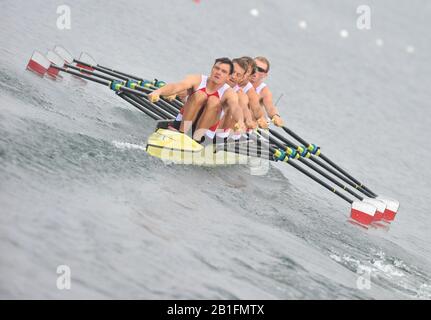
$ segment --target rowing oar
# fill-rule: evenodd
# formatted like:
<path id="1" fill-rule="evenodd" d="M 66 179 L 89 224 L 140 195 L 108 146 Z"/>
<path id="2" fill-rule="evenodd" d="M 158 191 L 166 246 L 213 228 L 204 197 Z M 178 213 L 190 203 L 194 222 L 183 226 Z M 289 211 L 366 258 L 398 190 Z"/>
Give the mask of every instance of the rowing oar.
<path id="1" fill-rule="evenodd" d="M 300 156 L 309 159 L 314 162 L 318 164 L 337 177 L 362 193 L 368 197 L 374 197 L 373 195 L 341 174 L 321 161 L 316 158 L 310 151 L 306 149 L 301 146 L 297 145 L 293 142 L 280 134 L 276 131 L 272 129 L 269 129 L 270 134 L 275 137 L 287 145 L 288 148 L 292 148 L 297 151 Z"/>
<path id="2" fill-rule="evenodd" d="M 153 81 L 147 80 L 141 77 L 127 73 L 122 72 L 99 64 L 95 65 L 81 60 L 70 57 L 68 61 L 71 60 L 76 63 L 78 67 L 83 67 L 90 71 L 95 70 L 119 78 L 123 80 L 137 83 L 141 86 L 145 88 L 146 92 L 148 92 L 148 89 L 157 89 L 161 86 L 165 84 L 165 82 L 156 79 Z M 183 103 L 177 99 L 170 101 L 170 103 L 179 109 L 183 106 Z M 138 90 L 143 90 L 140 88 L 135 88 Z M 162 98 L 163 101 L 169 101 Z M 81 56 L 84 54 L 82 52 Z"/>
<path id="3" fill-rule="evenodd" d="M 118 94 L 124 92 L 129 94 L 125 96 L 127 96 L 129 100 L 138 100 L 138 96 L 145 97 L 148 95 L 146 93 L 130 88 L 125 85 L 123 81 L 114 80 L 110 80 L 99 78 L 93 72 L 84 69 L 80 70 L 82 72 L 77 72 L 61 67 L 55 65 L 51 65 L 51 67 L 63 72 L 68 73 L 81 78 L 94 82 L 107 86 Z M 152 110 L 147 110 L 147 114 L 151 117 L 151 114 L 157 114 L 162 119 L 171 119 L 175 117 L 164 109 L 153 108 Z M 131 104 L 133 105 L 142 111 L 138 106 L 140 104 Z M 148 111 L 151 111 L 150 114 Z"/>
<path id="4" fill-rule="evenodd" d="M 154 83 L 148 80 L 146 80 L 141 77 L 127 73 L 122 72 L 108 67 L 97 64 L 97 66 L 101 72 L 102 72 L 106 71 L 111 73 L 112 74 L 117 74 L 121 76 L 125 77 L 130 80 L 134 80 L 139 82 L 144 83 L 146 88 L 157 89 L 158 89 L 161 83 L 165 84 L 164 83 L 163 81 L 158 81 L 156 78 Z M 179 99 L 175 99 L 171 101 L 168 101 L 179 109 L 183 106 L 183 105 L 182 101 L 178 100 Z"/>
<path id="5" fill-rule="evenodd" d="M 314 144 L 310 144 L 295 134 L 293 135 L 291 130 L 283 126 L 282 128 L 293 137 L 305 146 L 307 147 L 298 146 L 291 141 L 277 133 L 275 130 L 270 129 L 270 133 L 272 134 L 288 145 L 300 151 L 301 154 L 305 155 L 314 162 L 318 164 L 325 169 L 364 194 L 370 198 L 374 198 L 384 203 L 386 207 L 382 215 L 378 214 L 375 220 L 379 220 L 383 219 L 387 221 L 393 221 L 399 208 L 399 202 L 396 200 L 376 195 L 376 194 L 334 163 L 321 153 L 321 149 Z M 331 165 L 333 168 L 331 168 L 316 157 L 321 158 Z M 338 172 L 333 169 L 334 168 L 338 170 Z M 310 155 L 317 156 L 314 157 Z M 340 172 L 344 174 L 343 176 Z"/>
<path id="6" fill-rule="evenodd" d="M 290 129 L 284 126 L 280 127 L 288 134 L 305 146 L 311 153 L 316 155 L 320 157 L 328 163 L 337 170 L 343 174 L 358 185 L 369 193 L 374 197 L 377 197 L 377 194 L 372 191 L 367 187 L 359 181 L 356 179 L 343 169 L 337 165 L 327 157 L 323 154 L 321 152 L 320 147 L 316 146 L 315 144 L 311 144 L 306 141 Z"/>
<path id="7" fill-rule="evenodd" d="M 77 70 L 80 72 L 75 72 L 71 70 L 61 67 L 54 65 L 50 66 L 60 71 L 65 72 L 84 79 L 104 85 L 108 86 L 116 92 L 118 96 L 149 116 L 151 118 L 154 120 L 163 120 L 172 119 L 172 115 L 164 109 L 160 108 L 149 107 L 141 102 L 144 101 L 139 99 L 139 95 L 147 96 L 143 92 L 137 91 L 133 89 L 122 86 L 115 87 L 116 83 L 117 85 L 119 81 L 112 78 L 97 74 L 87 69 L 76 67 L 66 63 L 65 66 L 71 69 Z"/>
<path id="8" fill-rule="evenodd" d="M 91 75 L 91 76 L 106 80 L 112 83 L 111 88 L 115 91 L 122 90 L 120 89 L 124 87 L 128 88 L 142 92 L 141 96 L 146 96 L 152 90 L 140 85 L 136 81 L 126 80 L 119 80 L 90 70 L 85 68 L 79 67 L 66 63 L 63 65 L 69 69 L 76 70 L 87 75 Z M 166 119 L 170 119 L 175 118 L 178 113 L 178 109 L 172 106 L 161 100 L 155 105 L 163 104 L 166 108 L 161 109 L 164 111 L 156 109 L 156 112 L 162 113 L 162 116 Z M 138 95 L 133 99 L 141 99 Z M 80 66 L 83 62 L 77 60 Z M 77 76 L 76 74 L 73 75 Z"/>
<path id="9" fill-rule="evenodd" d="M 147 80 L 111 69 L 97 65 L 97 66 L 75 59 L 73 61 L 79 66 L 81 66 L 101 72 L 120 79 L 125 81 L 126 86 L 142 92 L 149 93 L 158 88 L 152 81 Z M 178 114 L 178 110 L 183 106 L 178 104 L 168 104 L 169 101 L 163 98 L 157 103 L 164 104 L 168 108 L 176 107 L 175 116 Z M 81 68 L 83 70 L 87 70 L 89 69 Z M 70 66 L 70 63 L 65 65 Z M 160 86 L 162 83 L 160 81 Z"/>
<path id="10" fill-rule="evenodd" d="M 376 208 L 374 205 L 367 203 L 363 201 L 354 201 L 310 172 L 300 166 L 293 161 L 290 160 L 294 159 L 285 152 L 270 145 L 263 140 L 257 133 L 252 133 L 248 135 L 252 139 L 259 142 L 267 147 L 273 155 L 276 160 L 281 161 L 287 163 L 319 184 L 328 190 L 332 192 L 347 202 L 351 205 L 351 218 L 356 221 L 363 225 L 369 225 L 373 222 L 373 218 L 376 212 Z"/>
<path id="11" fill-rule="evenodd" d="M 377 210 L 372 218 L 373 222 L 381 220 L 386 209 L 386 205 L 381 201 L 371 198 L 365 198 L 363 197 L 320 169 L 316 166 L 309 162 L 309 159 L 312 160 L 309 154 L 301 156 L 294 148 L 285 145 L 280 138 L 268 135 L 262 131 L 258 131 L 260 135 L 275 145 L 283 151 L 293 160 L 295 159 L 300 162 L 307 166 L 318 173 L 337 186 L 341 188 L 352 195 L 359 200 L 375 206 Z M 362 219 L 362 221 L 357 221 L 365 225 L 369 220 L 368 216 L 366 219 Z M 352 219 L 356 220 L 363 217 L 352 217 Z"/>

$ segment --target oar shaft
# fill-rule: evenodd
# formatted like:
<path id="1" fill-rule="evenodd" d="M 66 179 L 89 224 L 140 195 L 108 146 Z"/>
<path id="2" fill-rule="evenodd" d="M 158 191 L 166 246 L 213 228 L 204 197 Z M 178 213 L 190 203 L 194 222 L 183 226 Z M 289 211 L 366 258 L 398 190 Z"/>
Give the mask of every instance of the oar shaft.
<path id="1" fill-rule="evenodd" d="M 152 110 L 156 113 L 162 118 L 160 119 L 165 119 L 165 120 L 175 118 L 171 114 L 164 109 L 159 107 L 160 108 L 157 108 L 153 105 L 152 105 L 147 101 L 142 98 L 132 94 L 129 94 L 128 97 L 134 101 L 136 103 L 144 106 Z"/>
<path id="2" fill-rule="evenodd" d="M 91 75 L 108 81 L 112 81 L 115 80 L 111 77 L 106 76 L 101 74 L 97 74 L 92 71 L 91 71 L 87 69 L 74 66 L 70 64 L 66 63 L 64 64 L 68 69 L 72 69 L 88 75 Z"/>
<path id="3" fill-rule="evenodd" d="M 350 180 L 345 176 L 341 174 L 323 162 L 319 160 L 319 157 L 311 156 L 309 159 L 317 164 L 335 176 L 340 179 L 354 188 L 358 190 L 368 197 L 373 197 L 373 195 L 366 190 L 361 187 L 360 185 L 356 184 Z"/>
<path id="4" fill-rule="evenodd" d="M 325 155 L 321 154 L 318 156 L 328 163 L 333 167 L 343 174 L 358 185 L 359 185 L 359 187 L 365 190 L 373 197 L 377 197 L 377 194 L 376 194 L 367 187 L 360 182 L 343 169 L 337 165 L 327 157 Z"/>
<path id="5" fill-rule="evenodd" d="M 352 181 L 354 180 L 348 179 L 345 174 L 344 176 L 332 168 L 321 161 L 318 160 L 316 156 L 312 156 L 308 159 L 315 162 L 332 174 L 346 183 L 352 187 L 356 189 L 368 197 L 375 197 L 374 194 L 373 194 L 366 189 L 360 184 L 354 182 Z M 270 133 L 274 136 L 288 145 L 288 146 L 297 150 L 299 146 L 297 145 L 274 130 L 270 129 Z M 322 159 L 326 158 L 327 159 L 324 155 L 320 154 L 319 157 L 323 158 Z"/>
<path id="6" fill-rule="evenodd" d="M 65 69 L 65 68 L 54 65 L 51 65 L 51 67 L 59 70 L 63 72 L 65 72 L 90 81 L 109 86 L 111 82 L 109 81 L 104 80 L 92 77 L 93 76 L 83 74 L 81 73 L 70 70 Z"/>
<path id="7" fill-rule="evenodd" d="M 106 67 L 99 64 L 97 64 L 97 67 L 104 69 L 107 71 L 112 72 L 125 77 L 139 81 L 144 81 L 144 79 L 140 77 L 126 73 L 122 72 Z"/>
<path id="8" fill-rule="evenodd" d="M 326 173 L 311 163 L 306 159 L 301 157 L 297 159 L 299 161 L 305 165 L 312 169 L 328 180 L 357 198 L 360 200 L 363 200 L 363 197 L 362 197 L 358 194 Z M 269 136 L 269 140 L 272 144 L 273 143 L 283 150 L 286 148 L 283 144 L 276 140 L 271 136 Z M 277 139 L 281 141 L 285 139 L 284 138 L 283 136 L 274 134 L 277 138 Z M 295 148 L 295 145 L 291 146 L 291 147 Z M 347 181 L 351 183 L 348 179 Z"/>
<path id="9" fill-rule="evenodd" d="M 274 136 L 281 141 L 286 144 L 290 147 L 295 149 L 296 150 L 298 149 L 298 145 L 296 145 L 296 144 L 285 137 L 284 137 L 276 131 L 272 129 L 269 129 L 270 134 Z"/>
<path id="10" fill-rule="evenodd" d="M 351 204 L 353 203 L 353 200 L 352 200 L 331 186 L 314 175 L 297 164 L 293 161 L 283 161 L 286 162 L 302 173 L 306 175 L 313 180 L 328 190 L 334 193 L 341 198 Z M 274 154 L 276 153 L 276 149 L 273 147 L 269 145 L 267 145 L 270 151 Z M 260 140 L 262 139 L 260 138 L 254 134 L 253 134 L 251 135 L 250 135 L 253 139 Z"/>
<path id="11" fill-rule="evenodd" d="M 319 157 L 326 161 L 329 164 L 334 168 L 347 177 L 356 184 L 358 185 L 370 195 L 373 197 L 377 197 L 377 194 L 376 194 L 358 180 L 351 175 L 346 171 L 340 167 L 323 154 L 321 152 L 319 156 Z M 285 132 L 293 137 L 298 141 L 304 145 L 307 148 L 310 144 L 294 132 L 288 128 L 284 126 L 282 126 L 282 128 Z"/>
<path id="12" fill-rule="evenodd" d="M 303 139 L 294 132 L 288 128 L 284 126 L 282 126 L 282 128 L 283 130 L 294 138 L 306 147 L 308 147 L 310 144 Z"/>
<path id="13" fill-rule="evenodd" d="M 295 163 L 290 161 L 286 162 L 306 175 L 310 178 L 324 187 L 330 191 L 331 191 L 343 199 L 351 204 L 353 203 L 353 200 L 350 199 L 340 192 L 312 174 Z"/>
<path id="14" fill-rule="evenodd" d="M 85 65 L 101 72 L 104 72 L 114 76 L 116 75 L 120 78 L 124 80 L 128 80 L 130 79 L 138 81 L 146 81 L 142 77 L 138 77 L 138 76 L 126 73 L 103 66 L 97 64 L 97 66 L 93 66 L 88 64 L 81 61 L 75 60 L 75 62 Z M 172 106 L 173 106 L 178 110 L 182 109 L 183 104 L 182 102 L 176 99 L 174 100 L 169 102 Z M 141 87 L 137 88 L 138 90 L 143 91 L 148 93 L 153 91 L 158 88 L 153 86 L 151 88 Z M 162 98 L 162 99 L 167 102 L 169 101 L 167 101 Z"/>
<path id="15" fill-rule="evenodd" d="M 362 201 L 364 199 L 360 195 L 356 193 L 352 190 L 329 175 L 305 159 L 303 158 L 299 158 L 298 161 L 299 161 L 312 169 L 336 185 L 349 193 L 358 199 Z"/>
<path id="16" fill-rule="evenodd" d="M 93 69 L 110 75 L 114 77 L 118 78 L 122 80 L 128 80 L 128 77 L 126 77 L 117 73 L 109 71 L 105 69 L 87 63 L 76 59 L 74 59 L 74 62 L 80 65 L 86 66 Z"/>
<path id="17" fill-rule="evenodd" d="M 121 92 L 117 95 L 138 109 L 146 114 L 154 120 L 163 120 L 163 117 L 162 117 L 153 110 L 147 109 L 149 108 L 144 107 L 133 100 L 130 96 L 132 96 L 131 94 L 123 92 Z"/>

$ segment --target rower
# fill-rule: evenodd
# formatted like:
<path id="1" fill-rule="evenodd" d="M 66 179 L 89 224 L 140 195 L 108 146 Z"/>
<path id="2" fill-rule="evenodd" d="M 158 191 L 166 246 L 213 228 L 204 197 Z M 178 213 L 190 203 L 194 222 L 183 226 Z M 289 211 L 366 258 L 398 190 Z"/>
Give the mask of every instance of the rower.
<path id="1" fill-rule="evenodd" d="M 243 129 L 244 125 L 242 115 L 238 110 L 238 98 L 234 91 L 226 82 L 233 71 L 233 66 L 232 61 L 228 58 L 219 58 L 215 60 L 210 76 L 200 75 L 189 75 L 180 82 L 168 84 L 154 91 L 148 95 L 148 99 L 153 103 L 158 101 L 161 95 L 169 99 L 187 90 L 188 96 L 185 103 L 176 120 L 177 124 L 179 122 L 178 130 L 183 133 L 187 133 L 195 124 L 196 129 L 193 133 L 193 138 L 200 143 L 208 129 L 212 129 L 217 128 L 226 109 L 231 109 L 233 118 L 236 127 Z"/>
<path id="2" fill-rule="evenodd" d="M 266 129 L 268 128 L 268 124 L 265 116 L 265 112 L 259 100 L 259 95 L 257 94 L 255 89 L 250 81 L 252 77 L 256 71 L 256 64 L 253 58 L 246 56 L 240 58 L 245 61 L 248 65 L 248 69 L 243 79 L 239 84 L 243 92 L 247 95 L 249 102 L 248 106 L 252 117 L 252 121 L 256 123 L 260 128 Z"/>
<path id="3" fill-rule="evenodd" d="M 235 118 L 233 114 L 235 112 L 237 112 L 238 117 L 242 118 L 245 125 L 246 129 L 255 129 L 257 124 L 253 121 L 251 113 L 248 107 L 248 103 L 249 103 L 247 95 L 243 92 L 241 86 L 239 85 L 243 80 L 247 71 L 248 67 L 247 62 L 240 58 L 232 59 L 234 70 L 227 82 L 233 89 L 238 97 L 238 102 L 239 108 L 233 110 L 230 108 L 225 111 L 227 111 L 221 121 L 219 127 L 217 131 L 217 136 L 223 138 L 227 137 L 232 130 L 234 134 L 232 136 L 233 139 L 237 139 L 242 135 L 237 132 L 235 126 Z"/>
<path id="4" fill-rule="evenodd" d="M 267 58 L 260 56 L 254 59 L 256 64 L 256 72 L 251 78 L 251 82 L 255 88 L 256 92 L 259 96 L 259 100 L 262 106 L 263 105 L 268 116 L 271 120 L 276 126 L 283 126 L 283 121 L 276 106 L 273 103 L 272 98 L 272 94 L 266 83 L 263 82 L 268 75 L 270 68 L 270 64 Z"/>

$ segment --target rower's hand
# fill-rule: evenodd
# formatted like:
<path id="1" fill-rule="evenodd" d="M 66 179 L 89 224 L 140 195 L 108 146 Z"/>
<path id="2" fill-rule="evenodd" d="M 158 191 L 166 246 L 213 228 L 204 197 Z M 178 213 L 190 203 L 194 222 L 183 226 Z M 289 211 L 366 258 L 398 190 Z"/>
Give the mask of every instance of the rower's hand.
<path id="1" fill-rule="evenodd" d="M 165 99 L 170 102 L 171 102 L 176 99 L 176 98 L 177 97 L 175 93 L 174 95 L 166 96 Z"/>
<path id="2" fill-rule="evenodd" d="M 266 117 L 262 117 L 257 120 L 257 125 L 258 123 L 259 128 L 264 129 L 268 129 L 268 123 L 266 119 L 264 118 Z"/>
<path id="3" fill-rule="evenodd" d="M 148 94 L 148 100 L 152 103 L 154 103 L 160 100 L 160 91 L 158 90 L 156 90 Z"/>
<path id="4" fill-rule="evenodd" d="M 243 121 L 241 121 L 237 122 L 234 126 L 234 128 L 233 128 L 235 133 L 242 133 L 246 132 L 246 127 Z"/>
<path id="5" fill-rule="evenodd" d="M 255 121 L 249 120 L 251 121 L 246 121 L 245 125 L 247 129 L 249 129 L 253 130 L 257 128 L 257 123 Z"/>
<path id="6" fill-rule="evenodd" d="M 279 115 L 274 115 L 272 119 L 271 119 L 275 126 L 279 127 L 283 126 L 284 123 L 282 119 Z"/>

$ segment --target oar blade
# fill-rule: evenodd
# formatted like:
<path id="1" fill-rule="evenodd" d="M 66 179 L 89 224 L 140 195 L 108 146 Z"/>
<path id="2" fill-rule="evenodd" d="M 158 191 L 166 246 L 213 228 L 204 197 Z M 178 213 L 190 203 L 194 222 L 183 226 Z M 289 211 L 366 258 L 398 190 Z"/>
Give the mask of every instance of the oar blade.
<path id="1" fill-rule="evenodd" d="M 52 50 L 48 50 L 46 57 L 51 63 L 52 64 L 62 67 L 63 67 L 64 63 L 64 60 L 53 51 Z M 59 75 L 59 69 L 54 68 L 51 66 L 50 66 L 47 71 L 47 74 L 52 77 L 56 79 Z"/>
<path id="2" fill-rule="evenodd" d="M 389 221 L 393 221 L 394 220 L 397 213 L 400 205 L 398 200 L 393 199 L 383 196 L 379 196 L 375 198 L 385 203 L 386 205 L 386 209 L 383 215 L 383 220 Z"/>
<path id="3" fill-rule="evenodd" d="M 78 67 L 89 70 L 90 71 L 94 71 L 94 68 L 93 68 L 89 66 L 88 65 L 97 65 L 97 63 L 94 58 L 92 58 L 89 54 L 85 52 L 81 52 L 81 53 L 78 60 L 82 62 L 85 62 L 87 65 L 82 65 L 84 64 L 77 63 L 77 67 Z"/>
<path id="4" fill-rule="evenodd" d="M 385 203 L 379 200 L 372 198 L 364 198 L 363 202 L 373 205 L 375 208 L 376 206 L 376 212 L 373 219 L 373 222 L 380 221 L 383 219 L 384 213 L 387 207 Z"/>
<path id="5" fill-rule="evenodd" d="M 360 224 L 368 226 L 369 225 L 373 222 L 376 211 L 377 210 L 375 206 L 370 204 L 363 201 L 355 201 L 352 203 L 351 210 L 351 214 L 350 218 L 356 222 L 360 223 Z"/>
<path id="6" fill-rule="evenodd" d="M 65 62 L 70 64 L 73 63 L 74 58 L 73 58 L 72 54 L 66 50 L 66 49 L 58 45 L 54 47 L 53 51 L 65 61 Z"/>
<path id="7" fill-rule="evenodd" d="M 31 71 L 42 77 L 46 74 L 51 64 L 51 63 L 43 54 L 38 51 L 34 51 L 27 65 L 27 70 Z"/>

